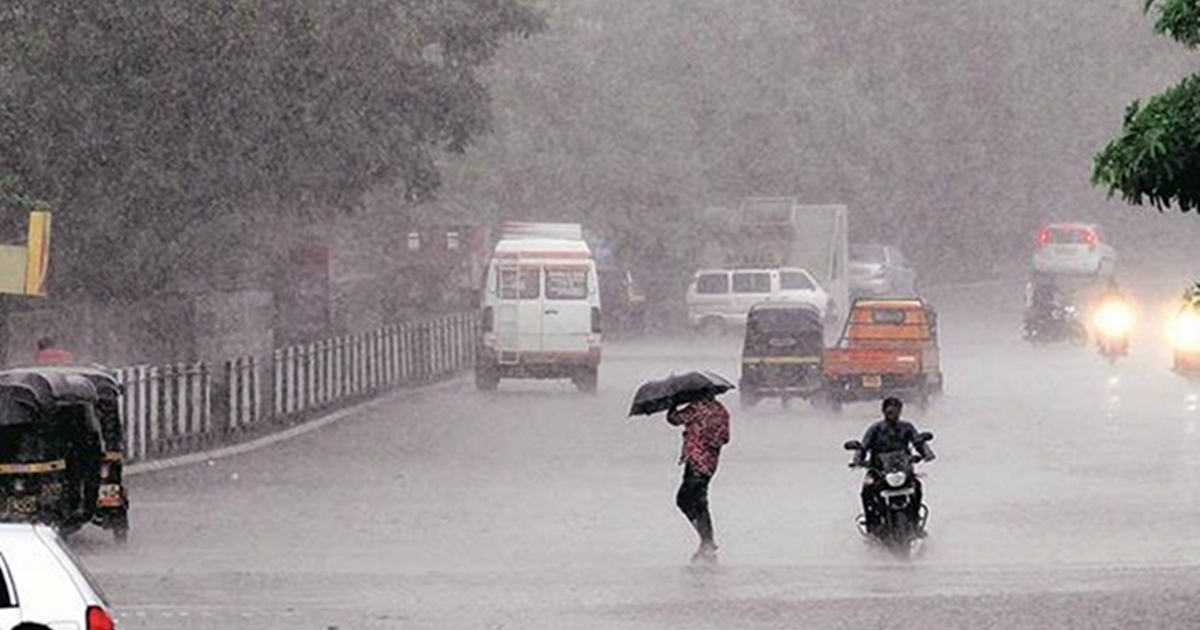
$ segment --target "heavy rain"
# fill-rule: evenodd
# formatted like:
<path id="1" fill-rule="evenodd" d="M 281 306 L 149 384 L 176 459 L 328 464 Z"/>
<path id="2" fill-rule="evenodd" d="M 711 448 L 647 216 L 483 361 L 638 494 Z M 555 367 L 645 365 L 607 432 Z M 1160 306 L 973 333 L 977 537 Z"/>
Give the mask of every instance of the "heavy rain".
<path id="1" fill-rule="evenodd" d="M 828 2 L 793 0 L 5 0 L 0 10 L 0 512 L 0 628 L 691 628 L 1156 628 L 1200 625 L 1200 289 L 1195 247 L 1200 237 L 1200 84 L 1193 77 L 1200 13 L 1192 0 L 959 0 Z"/>

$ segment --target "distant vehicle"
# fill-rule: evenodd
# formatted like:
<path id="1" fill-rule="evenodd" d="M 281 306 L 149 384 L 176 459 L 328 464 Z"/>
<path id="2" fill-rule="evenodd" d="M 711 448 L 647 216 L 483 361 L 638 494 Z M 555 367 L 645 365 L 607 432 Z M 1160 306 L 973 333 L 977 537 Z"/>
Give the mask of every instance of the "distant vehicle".
<path id="1" fill-rule="evenodd" d="M 936 312 L 920 299 L 880 298 L 856 300 L 839 341 L 835 347 L 826 349 L 823 366 L 829 405 L 838 411 L 844 402 L 881 399 L 892 396 L 914 400 L 921 406 L 943 391 L 943 378 L 940 365 Z"/>
<path id="2" fill-rule="evenodd" d="M 1111 363 L 1115 362 L 1118 358 L 1127 356 L 1131 334 L 1135 321 L 1134 313 L 1128 302 L 1116 296 L 1112 296 L 1102 301 L 1096 308 L 1092 318 L 1097 348 L 1101 355 Z"/>
<path id="3" fill-rule="evenodd" d="M 694 328 L 710 334 L 717 334 L 729 328 L 745 325 L 750 308 L 759 302 L 782 301 L 797 302 L 809 305 L 818 311 L 823 320 L 833 313 L 833 301 L 808 270 L 797 268 L 759 268 L 755 269 L 709 269 L 697 271 L 688 289 L 686 298 L 689 324 Z"/>
<path id="4" fill-rule="evenodd" d="M 809 304 L 793 302 L 765 302 L 753 306 L 749 313 L 743 345 L 741 374 L 738 386 L 741 404 L 745 407 L 752 407 L 764 397 L 778 397 L 785 407 L 792 398 L 810 399 L 819 393 L 823 385 L 821 365 L 824 348 L 824 325 L 819 312 Z"/>
<path id="5" fill-rule="evenodd" d="M 1099 226 L 1095 224 L 1075 223 L 1054 223 L 1044 227 L 1037 233 L 1037 248 L 1033 256 L 1032 263 L 1035 271 L 1047 274 L 1110 276 L 1115 270 L 1117 255 L 1114 249 L 1108 242 Z"/>
<path id="6" fill-rule="evenodd" d="M 1172 369 L 1180 375 L 1190 377 L 1200 376 L 1200 292 L 1192 290 L 1185 294 L 1181 305 L 1171 321 L 1170 336 L 1173 348 L 1173 360 Z"/>
<path id="7" fill-rule="evenodd" d="M 849 256 L 849 292 L 852 297 L 916 297 L 917 280 L 915 272 L 898 249 L 892 246 L 869 243 L 860 243 L 850 245 Z"/>
<path id="8" fill-rule="evenodd" d="M 11 628 L 21 623 L 39 624 L 51 628 L 75 628 L 81 630 L 112 630 L 114 625 L 109 606 L 100 589 L 79 561 L 53 530 L 46 526 L 23 523 L 2 523 L 0 527 L 0 628 Z"/>
<path id="9" fill-rule="evenodd" d="M 798 197 L 751 197 L 743 200 L 736 210 L 714 208 L 708 214 L 706 220 L 705 247 L 701 248 L 698 263 L 701 268 L 728 269 L 759 269 L 798 268 L 806 270 L 828 297 L 833 309 L 828 309 L 825 303 L 817 305 L 830 322 L 829 330 L 838 330 L 849 308 L 847 277 L 848 233 L 848 213 L 846 205 L 834 204 L 821 205 L 801 204 Z"/>
<path id="10" fill-rule="evenodd" d="M 596 391 L 601 353 L 601 300 L 596 266 L 579 224 L 529 223 L 507 223 L 487 268 L 482 295 L 482 337 L 475 372 L 477 389 L 495 390 L 501 378 L 570 378 L 580 391 Z"/>

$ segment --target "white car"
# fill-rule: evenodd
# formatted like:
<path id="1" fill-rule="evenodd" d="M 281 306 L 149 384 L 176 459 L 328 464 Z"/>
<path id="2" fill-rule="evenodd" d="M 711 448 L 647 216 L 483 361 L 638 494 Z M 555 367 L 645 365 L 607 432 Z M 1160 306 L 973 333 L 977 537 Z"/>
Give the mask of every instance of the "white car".
<path id="1" fill-rule="evenodd" d="M 1048 274 L 1083 275 L 1097 275 L 1106 276 L 1114 273 L 1117 260 L 1116 251 L 1108 243 L 1100 227 L 1094 224 L 1076 223 L 1055 223 L 1042 228 L 1037 235 L 1037 249 L 1033 256 L 1033 267 L 1035 271 Z"/>
<path id="2" fill-rule="evenodd" d="M 115 627 L 109 606 L 100 590 L 74 555 L 62 542 L 56 533 L 47 526 L 22 523 L 0 523 L 0 628 L 7 629 L 22 623 L 38 624 L 54 630 L 111 630 Z"/>
<path id="3" fill-rule="evenodd" d="M 800 302 L 813 306 L 825 318 L 832 314 L 831 299 L 811 274 L 803 268 L 763 268 L 759 269 L 709 269 L 697 271 L 687 291 L 686 299 L 689 324 L 694 328 L 710 333 L 718 333 L 730 327 L 745 325 L 749 310 L 755 303 L 777 301 Z"/>

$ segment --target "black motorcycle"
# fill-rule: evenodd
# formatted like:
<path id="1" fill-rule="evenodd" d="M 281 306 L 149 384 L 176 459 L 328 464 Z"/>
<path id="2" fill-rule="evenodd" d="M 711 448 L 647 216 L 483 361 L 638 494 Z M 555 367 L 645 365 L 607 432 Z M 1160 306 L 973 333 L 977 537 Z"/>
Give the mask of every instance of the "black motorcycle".
<path id="1" fill-rule="evenodd" d="M 1068 341 L 1080 346 L 1086 345 L 1088 340 L 1088 331 L 1078 317 L 1076 307 L 1072 305 L 1052 307 L 1046 314 L 1032 318 L 1025 326 L 1025 339 L 1035 344 L 1050 343 Z"/>
<path id="2" fill-rule="evenodd" d="M 867 513 L 859 515 L 856 522 L 860 531 L 865 537 L 883 545 L 895 553 L 907 557 L 925 537 L 929 510 L 922 500 L 922 487 L 914 470 L 914 463 L 934 458 L 928 443 L 934 438 L 931 432 L 921 432 L 918 437 L 917 448 L 920 454 L 915 455 L 907 451 L 894 451 L 878 454 L 869 464 L 864 462 L 864 447 L 858 440 L 844 442 L 844 449 L 856 452 L 851 468 L 868 467 L 867 482 L 870 495 Z"/>

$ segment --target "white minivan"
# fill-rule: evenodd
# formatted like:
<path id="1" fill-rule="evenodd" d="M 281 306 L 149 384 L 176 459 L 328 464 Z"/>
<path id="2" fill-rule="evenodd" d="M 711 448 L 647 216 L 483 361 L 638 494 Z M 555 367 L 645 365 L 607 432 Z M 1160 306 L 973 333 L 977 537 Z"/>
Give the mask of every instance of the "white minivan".
<path id="1" fill-rule="evenodd" d="M 482 295 L 482 336 L 475 371 L 477 389 L 495 390 L 501 378 L 570 378 L 580 391 L 596 391 L 601 353 L 601 306 L 596 265 L 579 224 L 507 223 L 487 268 Z"/>
<path id="2" fill-rule="evenodd" d="M 831 298 L 811 274 L 803 268 L 760 268 L 756 269 L 706 269 L 697 271 L 688 288 L 686 297 L 689 326 L 714 335 L 730 327 L 745 325 L 749 310 L 755 304 L 766 301 L 780 301 L 801 302 L 812 305 L 827 319 L 835 315 Z"/>

